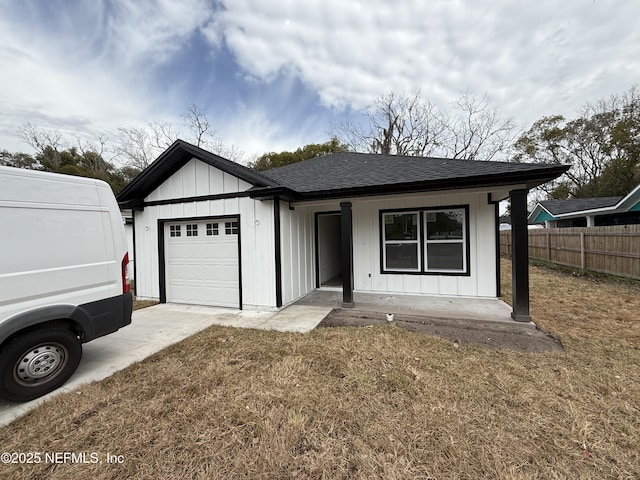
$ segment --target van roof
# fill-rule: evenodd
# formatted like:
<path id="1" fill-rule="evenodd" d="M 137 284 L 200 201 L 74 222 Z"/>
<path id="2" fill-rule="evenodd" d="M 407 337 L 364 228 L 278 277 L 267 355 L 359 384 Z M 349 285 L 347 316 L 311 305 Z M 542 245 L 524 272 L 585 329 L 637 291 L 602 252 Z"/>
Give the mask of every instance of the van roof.
<path id="1" fill-rule="evenodd" d="M 108 184 L 102 180 L 93 178 L 76 176 L 66 174 L 49 172 L 5 166 L 0 166 L 0 176 L 9 175 L 38 178 L 62 181 L 81 184 L 104 185 L 110 188 Z"/>

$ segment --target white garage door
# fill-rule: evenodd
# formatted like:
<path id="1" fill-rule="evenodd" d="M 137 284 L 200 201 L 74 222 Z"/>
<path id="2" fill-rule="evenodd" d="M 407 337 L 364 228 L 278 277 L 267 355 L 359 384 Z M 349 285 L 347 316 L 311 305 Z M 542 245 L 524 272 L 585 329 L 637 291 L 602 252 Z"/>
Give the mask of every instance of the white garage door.
<path id="1" fill-rule="evenodd" d="M 221 220 L 170 222 L 165 223 L 166 298 L 167 302 L 198 304 L 238 308 L 240 301 L 239 268 L 239 226 L 237 218 L 226 218 Z"/>

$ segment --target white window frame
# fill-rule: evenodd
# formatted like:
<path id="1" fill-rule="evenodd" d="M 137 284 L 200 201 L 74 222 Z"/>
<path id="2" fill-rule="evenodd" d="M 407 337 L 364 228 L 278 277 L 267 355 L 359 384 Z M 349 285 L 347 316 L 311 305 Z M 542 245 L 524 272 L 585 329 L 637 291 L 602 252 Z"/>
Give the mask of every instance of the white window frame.
<path id="1" fill-rule="evenodd" d="M 457 208 L 430 209 L 423 212 L 424 218 L 424 249 L 425 263 L 424 271 L 427 273 L 457 273 L 464 274 L 468 272 L 467 265 L 468 260 L 467 257 L 467 210 L 464 208 Z M 462 239 L 430 240 L 428 233 L 429 223 L 426 215 L 449 212 L 462 212 Z M 445 269 L 429 268 L 429 262 L 428 249 L 430 244 L 460 244 L 462 247 L 462 269 Z"/>
<path id="2" fill-rule="evenodd" d="M 420 220 L 421 212 L 418 210 L 414 211 L 404 211 L 382 212 L 382 222 L 383 226 L 382 231 L 382 239 L 383 271 L 388 272 L 397 272 L 420 273 L 422 268 L 421 247 L 421 235 Z M 386 240 L 386 224 L 385 216 L 408 215 L 412 214 L 416 216 L 417 224 L 416 240 Z M 415 244 L 416 246 L 418 263 L 417 268 L 387 268 L 387 244 Z"/>

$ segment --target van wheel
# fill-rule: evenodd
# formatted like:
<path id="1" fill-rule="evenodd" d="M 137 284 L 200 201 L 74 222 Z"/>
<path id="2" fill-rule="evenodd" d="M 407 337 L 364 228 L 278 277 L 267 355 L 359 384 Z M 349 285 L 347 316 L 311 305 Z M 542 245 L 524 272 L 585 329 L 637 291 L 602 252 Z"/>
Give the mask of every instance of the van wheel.
<path id="1" fill-rule="evenodd" d="M 82 354 L 82 346 L 80 341 L 72 331 L 58 328 L 48 328 L 25 333 L 13 339 L 0 349 L 0 396 L 8 400 L 20 402 L 31 400 L 39 397 L 56 389 L 65 383 L 78 367 Z"/>

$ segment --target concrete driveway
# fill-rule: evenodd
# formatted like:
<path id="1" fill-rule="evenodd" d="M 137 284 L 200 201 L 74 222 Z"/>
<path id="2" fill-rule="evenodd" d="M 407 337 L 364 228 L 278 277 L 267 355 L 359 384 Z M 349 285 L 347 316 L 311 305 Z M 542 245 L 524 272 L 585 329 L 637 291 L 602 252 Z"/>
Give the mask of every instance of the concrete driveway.
<path id="1" fill-rule="evenodd" d="M 169 304 L 161 304 L 135 311 L 130 325 L 110 335 L 102 337 L 83 345 L 83 355 L 82 360 L 76 372 L 64 386 L 49 394 L 30 402 L 20 403 L 6 402 L 0 399 L 0 426 L 6 425 L 55 395 L 75 390 L 83 384 L 101 380 L 130 365 L 141 360 L 210 326 L 215 325 L 304 333 L 310 331 L 318 325 L 333 308 L 323 306 L 304 306 L 292 305 L 278 312 L 242 311 L 222 308 Z"/>

